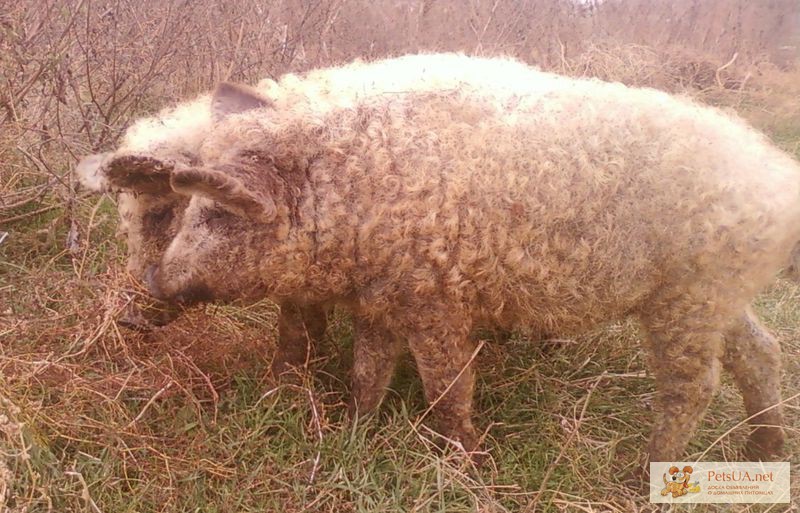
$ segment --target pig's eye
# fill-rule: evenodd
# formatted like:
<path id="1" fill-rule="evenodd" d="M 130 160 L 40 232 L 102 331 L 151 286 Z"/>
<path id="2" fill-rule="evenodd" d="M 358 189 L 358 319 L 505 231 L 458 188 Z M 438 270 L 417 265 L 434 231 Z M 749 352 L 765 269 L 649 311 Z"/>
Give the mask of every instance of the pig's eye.
<path id="1" fill-rule="evenodd" d="M 202 218 L 202 223 L 212 228 L 222 225 L 228 217 L 227 213 L 221 210 L 215 209 L 211 209 L 204 211 Z"/>
<path id="2" fill-rule="evenodd" d="M 157 232 L 162 231 L 166 231 L 173 218 L 173 211 L 171 207 L 160 210 L 148 212 L 144 216 L 143 223 L 146 229 L 151 229 Z"/>

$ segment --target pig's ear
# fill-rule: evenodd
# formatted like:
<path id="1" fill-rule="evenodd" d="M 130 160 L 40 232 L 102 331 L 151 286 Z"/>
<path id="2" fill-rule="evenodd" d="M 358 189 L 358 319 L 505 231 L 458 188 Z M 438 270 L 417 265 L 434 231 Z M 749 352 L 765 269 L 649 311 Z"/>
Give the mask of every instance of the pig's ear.
<path id="1" fill-rule="evenodd" d="M 170 175 L 174 168 L 174 163 L 149 156 L 135 155 L 123 155 L 111 159 L 104 167 L 106 177 L 113 187 L 138 192 L 156 194 L 170 192 Z"/>
<path id="2" fill-rule="evenodd" d="M 132 155 L 114 156 L 111 152 L 84 157 L 74 169 L 79 181 L 84 187 L 97 192 L 128 190 L 139 192 L 156 194 L 170 191 L 169 176 L 174 167 L 173 163 L 160 160 L 150 156 Z"/>
<path id="3" fill-rule="evenodd" d="M 107 178 L 103 169 L 105 164 L 110 158 L 111 153 L 102 153 L 87 156 L 81 159 L 74 169 L 75 175 L 81 185 L 88 190 L 101 193 L 110 190 L 111 186 Z"/>
<path id="4" fill-rule="evenodd" d="M 236 214 L 266 222 L 273 220 L 276 214 L 276 206 L 272 198 L 260 192 L 247 188 L 243 182 L 236 177 L 218 169 L 198 167 L 177 167 L 171 176 L 171 183 L 172 189 L 179 193 L 187 195 L 200 195 L 215 200 Z"/>
<path id="5" fill-rule="evenodd" d="M 253 109 L 265 107 L 271 104 L 269 100 L 262 96 L 254 89 L 244 85 L 222 82 L 217 87 L 213 94 L 211 107 L 213 119 L 219 121 L 230 115 L 244 112 Z"/>

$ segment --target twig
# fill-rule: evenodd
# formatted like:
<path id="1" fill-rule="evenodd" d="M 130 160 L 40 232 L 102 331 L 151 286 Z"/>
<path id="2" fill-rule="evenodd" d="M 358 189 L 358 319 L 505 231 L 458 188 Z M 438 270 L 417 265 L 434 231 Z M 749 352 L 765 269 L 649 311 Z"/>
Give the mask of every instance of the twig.
<path id="1" fill-rule="evenodd" d="M 448 385 L 444 391 L 438 396 L 418 418 L 413 425 L 414 429 L 418 428 L 422 421 L 451 389 L 469 367 L 477 356 L 480 351 L 485 344 L 486 343 L 482 339 L 468 360 L 456 376 Z"/>
<path id="2" fill-rule="evenodd" d="M 314 398 L 309 387 L 309 389 L 306 390 L 312 407 L 312 417 L 313 423 L 316 429 L 319 442 L 322 443 L 323 437 L 319 417 Z M 313 484 L 318 469 L 321 456 L 321 450 L 318 450 L 315 456 L 310 477 L 309 478 L 309 483 Z"/>
<path id="3" fill-rule="evenodd" d="M 501 0 L 495 0 L 492 6 L 488 17 L 481 31 L 480 35 L 478 35 L 478 41 L 474 49 L 475 54 L 480 53 L 483 48 L 483 40 L 487 32 L 489 27 L 494 20 L 496 12 Z"/>
<path id="4" fill-rule="evenodd" d="M 732 65 L 738 56 L 738 52 L 735 52 L 730 60 L 726 63 L 718 68 L 715 72 L 715 77 L 717 84 L 720 88 L 724 88 L 724 84 L 722 82 L 720 72 Z"/>
<path id="5" fill-rule="evenodd" d="M 169 389 L 173 384 L 172 380 L 163 387 L 152 396 L 144 406 L 137 416 L 126 426 L 126 430 L 127 429 L 131 428 L 136 422 L 142 418 L 148 409 L 155 401 L 159 397 Z"/>
<path id="6" fill-rule="evenodd" d="M 96 513 L 102 513 L 102 511 L 91 497 L 88 486 L 83 476 L 80 472 L 74 471 L 66 471 L 65 475 L 77 477 L 82 487 L 82 492 L 81 496 L 85 503 Z"/>
<path id="7" fill-rule="evenodd" d="M 4 219 L 0 219 L 0 224 L 6 224 L 14 222 L 36 215 L 47 212 L 54 209 L 61 207 L 61 205 L 55 204 L 37 210 L 21 214 Z"/>
<path id="8" fill-rule="evenodd" d="M 698 457 L 696 461 L 702 461 L 706 454 L 717 444 L 731 433 L 749 421 L 765 412 L 772 410 L 799 397 L 800 397 L 800 391 L 792 396 L 751 415 L 738 423 L 729 429 L 721 435 L 705 449 L 705 451 Z"/>
<path id="9" fill-rule="evenodd" d="M 96 214 L 105 197 L 101 195 L 92 210 L 87 225 L 85 239 L 85 246 L 77 274 L 78 278 L 82 278 L 87 257 L 90 245 L 90 240 L 91 232 Z"/>
<path id="10" fill-rule="evenodd" d="M 570 433 L 567 439 L 563 444 L 557 457 L 548 468 L 541 482 L 538 492 L 534 498 L 530 507 L 533 511 L 547 488 L 547 484 L 552 473 L 564 455 L 581 426 L 583 420 L 588 407 L 589 402 L 593 393 L 601 381 L 607 376 L 604 371 L 595 381 L 589 390 L 584 402 L 581 412 L 573 429 Z"/>

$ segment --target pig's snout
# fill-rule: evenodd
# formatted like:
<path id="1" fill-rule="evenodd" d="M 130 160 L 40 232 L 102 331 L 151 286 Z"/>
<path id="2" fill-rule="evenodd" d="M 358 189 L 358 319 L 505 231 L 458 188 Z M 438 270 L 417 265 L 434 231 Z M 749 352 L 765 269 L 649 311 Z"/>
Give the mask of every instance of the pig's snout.
<path id="1" fill-rule="evenodd" d="M 141 301 L 128 304 L 117 319 L 117 323 L 124 328 L 140 332 L 148 332 L 157 327 L 165 326 L 170 323 L 178 317 L 182 310 L 179 306 L 170 304 L 160 301 L 151 301 L 144 298 L 139 298 Z"/>
<path id="2" fill-rule="evenodd" d="M 214 295 L 209 287 L 201 283 L 191 283 L 176 291 L 166 294 L 159 285 L 159 276 L 160 270 L 157 265 L 152 264 L 146 269 L 143 280 L 151 296 L 157 300 L 184 307 L 188 307 L 202 302 L 206 302 L 214 300 Z"/>

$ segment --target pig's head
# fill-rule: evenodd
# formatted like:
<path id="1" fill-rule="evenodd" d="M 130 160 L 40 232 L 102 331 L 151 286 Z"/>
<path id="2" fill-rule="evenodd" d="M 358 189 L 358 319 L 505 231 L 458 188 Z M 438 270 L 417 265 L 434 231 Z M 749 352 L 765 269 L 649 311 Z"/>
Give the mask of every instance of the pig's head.
<path id="1" fill-rule="evenodd" d="M 252 152 L 247 152 L 227 163 L 206 167 L 177 168 L 172 172 L 171 185 L 174 190 L 191 198 L 178 232 L 164 253 L 160 263 L 148 270 L 146 280 L 152 295 L 172 303 L 187 305 L 208 300 L 259 299 L 274 290 L 274 281 L 266 279 L 290 271 L 280 264 L 292 250 L 286 245 L 291 233 L 292 201 L 298 191 L 280 178 L 278 171 L 268 157 Z"/>
<path id="2" fill-rule="evenodd" d="M 142 330 L 152 324 L 164 324 L 176 316 L 182 306 L 204 301 L 263 297 L 270 288 L 262 279 L 271 264 L 286 259 L 285 255 L 275 249 L 287 238 L 299 187 L 291 169 L 279 169 L 271 156 L 261 151 L 247 150 L 228 152 L 223 159 L 202 160 L 186 152 L 139 152 L 126 148 L 116 152 L 86 157 L 75 170 L 83 186 L 99 192 L 119 192 L 120 231 L 127 236 L 129 255 L 127 267 L 131 275 L 145 285 L 157 302 L 145 309 L 133 307 L 124 312 L 120 322 Z M 222 83 L 211 99 L 209 110 L 214 123 L 224 122 L 231 115 L 268 106 L 268 102 L 249 89 Z"/>

